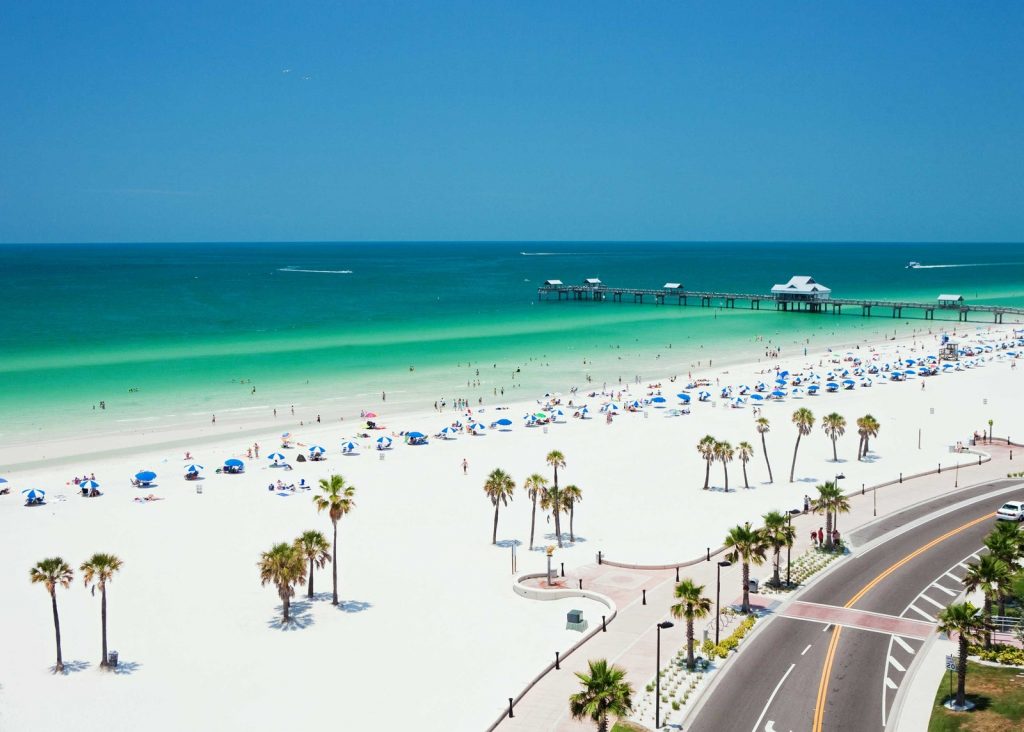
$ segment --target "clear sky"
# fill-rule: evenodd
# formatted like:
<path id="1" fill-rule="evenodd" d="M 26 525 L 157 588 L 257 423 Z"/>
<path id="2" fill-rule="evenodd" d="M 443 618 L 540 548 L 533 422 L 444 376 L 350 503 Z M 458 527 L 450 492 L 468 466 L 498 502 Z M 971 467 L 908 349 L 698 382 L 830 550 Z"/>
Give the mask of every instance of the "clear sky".
<path id="1" fill-rule="evenodd" d="M 523 2 L 143 2 L 5 2 L 0 5 L 0 242 L 459 239 L 1024 241 L 1024 3 L 1016 2 Z"/>

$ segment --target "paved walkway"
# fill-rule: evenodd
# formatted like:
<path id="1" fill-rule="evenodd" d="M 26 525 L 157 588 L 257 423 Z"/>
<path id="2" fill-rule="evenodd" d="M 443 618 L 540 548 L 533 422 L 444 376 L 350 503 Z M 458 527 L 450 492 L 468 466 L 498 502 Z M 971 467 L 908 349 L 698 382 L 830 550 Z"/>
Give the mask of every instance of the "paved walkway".
<path id="1" fill-rule="evenodd" d="M 592 725 L 572 720 L 568 712 L 568 697 L 580 689 L 575 673 L 586 671 L 588 659 L 604 658 L 626 670 L 628 678 L 639 693 L 655 676 L 656 623 L 669 618 L 668 608 L 673 604 L 675 570 L 634 570 L 594 565 L 586 565 L 567 571 L 566 587 L 577 587 L 579 577 L 584 579 L 584 589 L 594 589 L 612 597 L 618 605 L 618 616 L 605 632 L 597 634 L 561 664 L 560 670 L 550 672 L 533 687 L 515 707 L 515 718 L 505 718 L 496 729 L 560 732 L 592 729 Z M 952 472 L 926 476 L 879 489 L 876 516 L 881 517 L 954 490 L 954 480 L 958 480 L 961 488 L 978 483 L 1006 477 L 1007 472 L 1024 468 L 1023 450 L 1018 449 L 1018 460 L 1010 462 L 1006 448 L 998 445 L 982 445 L 978 448 L 992 453 L 993 461 L 960 470 L 956 479 Z M 872 491 L 850 497 L 851 511 L 840 518 L 842 534 L 875 520 Z M 792 556 L 798 556 L 811 548 L 810 533 L 824 522 L 822 516 L 800 514 L 792 519 L 797 534 Z M 680 570 L 680 576 L 704 585 L 706 596 L 714 596 L 717 564 L 710 560 Z M 723 606 L 738 601 L 741 588 L 741 566 L 735 565 L 722 570 Z M 662 659 L 666 663 L 685 642 L 685 623 L 679 622 L 671 629 L 662 632 Z M 752 576 L 770 577 L 770 564 L 752 569 Z M 757 598 L 762 605 L 772 605 L 775 597 Z M 704 626 L 699 624 L 695 631 L 699 643 Z M 642 604 L 642 589 L 646 589 L 647 605 Z M 496 715 L 500 710 L 500 701 L 496 700 Z M 723 629 L 722 636 L 728 635 L 730 629 Z"/>

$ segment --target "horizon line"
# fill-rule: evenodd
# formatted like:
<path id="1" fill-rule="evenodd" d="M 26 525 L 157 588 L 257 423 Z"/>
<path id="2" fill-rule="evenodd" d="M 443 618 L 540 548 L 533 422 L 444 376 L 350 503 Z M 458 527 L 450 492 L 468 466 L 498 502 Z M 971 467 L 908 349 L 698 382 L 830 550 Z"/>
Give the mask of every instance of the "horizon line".
<path id="1" fill-rule="evenodd" d="M 379 239 L 319 239 L 297 240 L 280 239 L 247 241 L 243 240 L 168 240 L 124 241 L 58 241 L 28 242 L 0 241 L 0 246 L 103 246 L 164 245 L 232 245 L 323 244 L 530 244 L 713 244 L 813 244 L 910 245 L 933 244 L 998 245 L 1024 245 L 1024 240 L 893 240 L 875 239 L 869 240 L 847 239 L 463 239 Z"/>

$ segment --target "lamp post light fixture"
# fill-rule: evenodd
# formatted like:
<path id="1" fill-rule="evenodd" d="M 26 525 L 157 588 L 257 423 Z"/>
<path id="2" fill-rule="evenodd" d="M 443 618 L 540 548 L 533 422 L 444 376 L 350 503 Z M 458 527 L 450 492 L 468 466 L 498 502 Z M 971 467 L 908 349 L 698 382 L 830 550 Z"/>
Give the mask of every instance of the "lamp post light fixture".
<path id="1" fill-rule="evenodd" d="M 717 646 L 719 642 L 720 620 L 720 595 L 721 573 L 721 568 L 730 566 L 733 562 L 726 560 L 722 560 L 717 563 L 716 594 L 716 606 L 715 629 L 715 643 Z"/>
<path id="2" fill-rule="evenodd" d="M 661 630 L 673 627 L 675 625 L 670 621 L 663 621 L 657 624 L 656 659 L 656 709 L 655 730 L 660 729 L 660 636 Z"/>
<path id="3" fill-rule="evenodd" d="M 554 545 L 550 545 L 546 547 L 547 565 L 547 585 L 552 587 L 553 583 L 551 578 L 552 570 L 551 563 L 554 550 Z"/>
<path id="4" fill-rule="evenodd" d="M 840 481 L 846 478 L 845 474 L 840 473 L 835 475 L 834 481 L 837 489 Z M 838 531 L 838 512 L 836 512 L 834 519 L 833 528 Z"/>
<path id="5" fill-rule="evenodd" d="M 790 571 L 791 565 L 791 558 L 792 540 L 787 546 L 787 563 L 786 582 L 787 588 L 791 583 L 791 575 Z M 793 509 L 788 512 L 787 520 L 790 527 L 791 525 L 793 515 L 803 513 L 798 509 Z"/>

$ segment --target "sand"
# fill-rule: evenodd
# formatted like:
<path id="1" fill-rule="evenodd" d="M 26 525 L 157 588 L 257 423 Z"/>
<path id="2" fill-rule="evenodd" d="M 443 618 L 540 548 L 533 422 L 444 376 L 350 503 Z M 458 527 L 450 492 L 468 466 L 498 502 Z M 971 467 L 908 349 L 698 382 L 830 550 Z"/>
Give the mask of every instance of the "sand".
<path id="1" fill-rule="evenodd" d="M 576 607 L 598 623 L 602 606 L 589 600 L 530 601 L 512 593 L 511 544 L 518 542 L 519 571 L 543 571 L 543 544 L 554 543 L 553 526 L 538 518 L 538 550 L 528 551 L 530 505 L 522 489 L 500 515 L 497 547 L 490 544 L 493 509 L 481 490 L 488 471 L 500 466 L 518 481 L 545 468 L 546 451 L 560 449 L 568 461 L 560 479 L 584 490 L 575 518 L 576 542 L 554 553 L 568 568 L 592 561 L 598 549 L 616 560 L 655 563 L 685 560 L 719 544 L 728 527 L 774 509 L 796 508 L 816 484 L 843 472 L 846 490 L 974 457 L 949 453 L 949 447 L 994 420 L 997 435 L 1024 433 L 1014 395 L 1019 394 L 1021 370 L 993 353 L 975 369 L 895 385 L 876 379 L 873 387 L 763 405 L 775 483 L 769 485 L 751 408 L 729 409 L 724 402 L 693 404 L 689 416 L 667 417 L 661 409 L 617 416 L 610 426 L 597 411 L 602 399 L 588 399 L 596 418 L 527 429 L 520 418 L 537 404 L 511 404 L 508 412 L 484 411 L 485 423 L 510 414 L 512 430 L 413 447 L 398 443 L 383 460 L 370 448 L 350 457 L 339 454 L 340 438 L 353 436 L 353 425 L 326 424 L 295 430 L 298 441 L 328 447 L 326 462 L 297 464 L 289 473 L 253 459 L 243 476 L 216 475 L 212 469 L 258 440 L 266 454 L 278 446 L 273 431 L 237 424 L 232 435 L 191 434 L 193 459 L 207 467 L 201 495 L 182 475 L 185 434 L 166 433 L 163 447 L 132 447 L 132 438 L 81 438 L 73 451 L 95 456 L 70 463 L 36 461 L 69 451 L 69 445 L 41 439 L 0 453 L 13 494 L 0 497 L 0 531 L 5 538 L 0 574 L 5 609 L 0 638 L 0 728 L 12 732 L 56 729 L 70 723 L 84 732 L 108 728 L 266 730 L 292 725 L 343 723 L 347 728 L 476 730 L 487 726 L 531 677 L 579 636 L 565 628 L 565 612 Z M 309 491 L 280 496 L 265 487 L 277 479 L 313 482 L 336 471 L 357 487 L 357 509 L 339 527 L 340 610 L 330 604 L 330 570 L 316 572 L 317 600 L 308 603 L 300 587 L 293 610 L 297 622 L 282 630 L 275 591 L 260 585 L 256 565 L 260 552 L 313 527 L 330 536 L 330 520 L 314 511 Z M 77 582 L 59 593 L 65 661 L 76 671 L 54 677 L 53 629 L 47 593 L 28 581 L 28 570 L 38 559 L 59 554 L 75 567 L 96 550 L 115 552 L 125 563 L 109 589 L 110 647 L 121 652 L 121 673 L 100 673 L 99 599 Z M 729 464 L 731 492 L 723 492 L 722 465 L 713 465 L 710 491 L 703 491 L 704 465 L 694 446 L 705 433 L 736 443 L 745 439 L 756 447 L 744 490 L 741 465 Z M 801 405 L 819 417 L 836 410 L 851 423 L 833 463 L 831 444 L 818 426 L 801 442 L 794 484 L 787 480 L 796 434 L 788 418 Z M 388 429 L 434 433 L 453 416 L 433 414 L 384 415 Z M 867 412 L 881 421 L 868 461 L 856 461 L 855 418 Z M 764 363 L 700 373 L 714 382 L 754 384 Z M 94 472 L 106 495 L 82 499 L 66 481 L 85 470 Z M 143 467 L 159 473 L 156 488 L 132 489 L 127 478 Z M 47 505 L 25 509 L 18 491 L 33 486 L 47 490 Z M 782 362 L 791 372 L 819 362 L 827 353 L 814 353 Z M 132 499 L 151 493 L 165 500 L 140 504 Z M 888 356 L 906 342 L 878 344 Z M 662 388 L 669 397 L 680 389 L 665 381 Z M 1007 329 L 984 337 L 1010 337 Z"/>

